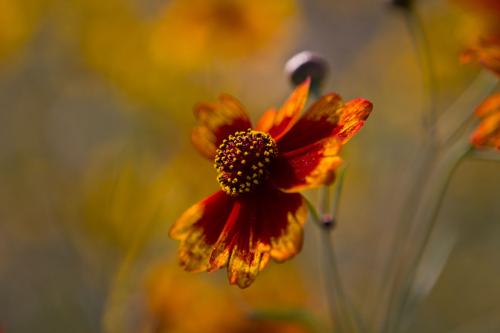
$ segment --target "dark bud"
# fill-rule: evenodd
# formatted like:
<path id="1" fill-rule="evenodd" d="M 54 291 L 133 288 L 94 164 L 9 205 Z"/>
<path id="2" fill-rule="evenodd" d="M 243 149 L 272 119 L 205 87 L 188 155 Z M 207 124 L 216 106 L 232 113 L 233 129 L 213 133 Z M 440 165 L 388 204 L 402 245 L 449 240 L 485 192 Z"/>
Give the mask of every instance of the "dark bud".
<path id="1" fill-rule="evenodd" d="M 386 0 L 386 3 L 395 7 L 408 10 L 412 8 L 414 0 Z"/>
<path id="2" fill-rule="evenodd" d="M 285 66 L 285 72 L 294 86 L 297 86 L 309 77 L 311 78 L 311 90 L 317 92 L 321 86 L 329 71 L 327 62 L 321 55 L 308 51 L 302 51 L 289 59 Z"/>
<path id="3" fill-rule="evenodd" d="M 321 217 L 321 226 L 327 229 L 333 229 L 335 225 L 335 221 L 333 217 L 331 215 L 327 214 L 326 214 Z"/>

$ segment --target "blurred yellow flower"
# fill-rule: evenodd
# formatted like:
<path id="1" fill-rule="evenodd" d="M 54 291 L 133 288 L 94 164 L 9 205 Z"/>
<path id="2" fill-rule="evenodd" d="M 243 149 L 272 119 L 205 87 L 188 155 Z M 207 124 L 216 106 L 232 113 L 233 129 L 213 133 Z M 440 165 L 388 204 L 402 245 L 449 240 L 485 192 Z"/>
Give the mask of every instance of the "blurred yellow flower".
<path id="1" fill-rule="evenodd" d="M 294 36 L 292 28 L 296 22 L 297 12 L 296 0 L 271 0 L 263 1 L 241 0 L 170 0 L 148 15 L 140 12 L 141 2 L 134 3 L 126 0 L 110 0 L 105 2 L 94 0 L 76 0 L 71 6 L 73 12 L 68 16 L 73 20 L 66 26 L 73 26 L 74 30 L 67 38 L 80 37 L 84 57 L 87 64 L 103 74 L 108 79 L 134 98 L 145 102 L 154 109 L 184 115 L 194 99 L 206 92 L 206 75 L 213 72 L 214 65 L 236 63 L 265 50 L 266 56 L 282 52 L 284 46 L 288 46 L 289 36 Z"/>
<path id="2" fill-rule="evenodd" d="M 150 45 L 153 58 L 158 64 L 176 67 L 183 66 L 196 67 L 218 59 L 229 59 L 250 54 L 268 45 L 279 32 L 284 33 L 287 19 L 292 18 L 296 10 L 294 0 L 272 0 L 266 1 L 232 0 L 173 0 L 164 9 L 162 13 L 152 26 Z"/>
<path id="3" fill-rule="evenodd" d="M 454 0 L 460 4 L 475 21 L 477 28 L 477 32 L 474 38 L 461 54 L 461 62 L 466 63 L 474 61 L 479 63 L 484 67 L 492 71 L 500 76 L 500 1 L 496 0 Z"/>
<path id="4" fill-rule="evenodd" d="M 21 1 L 9 0 L 0 0 L 0 61 L 10 54 L 15 50 L 22 46 L 25 41 L 30 37 L 35 30 L 42 11 L 48 1 L 34 0 L 25 0 Z"/>

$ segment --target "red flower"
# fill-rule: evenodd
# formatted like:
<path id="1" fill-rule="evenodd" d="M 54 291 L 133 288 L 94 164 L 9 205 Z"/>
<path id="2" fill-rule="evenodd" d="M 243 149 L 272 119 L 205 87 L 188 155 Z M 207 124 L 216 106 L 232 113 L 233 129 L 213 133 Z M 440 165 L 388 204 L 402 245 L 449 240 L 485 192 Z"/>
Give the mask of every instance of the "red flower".
<path id="1" fill-rule="evenodd" d="M 289 259 L 301 250 L 303 235 L 303 226 L 308 212 L 303 197 L 296 191 L 331 183 L 334 177 L 334 172 L 341 162 L 338 154 L 341 147 L 361 128 L 372 109 L 372 103 L 363 99 L 355 99 L 344 104 L 338 94 L 332 93 L 319 99 L 300 117 L 308 95 L 309 80 L 305 80 L 292 94 L 280 109 L 267 111 L 258 122 L 254 129 L 243 106 L 234 98 L 228 95 L 221 95 L 216 103 L 203 103 L 195 106 L 195 115 L 199 124 L 193 131 L 192 140 L 195 146 L 201 153 L 214 162 L 221 190 L 191 207 L 175 222 L 170 231 L 171 238 L 181 241 L 179 252 L 180 263 L 187 271 L 214 271 L 227 266 L 229 282 L 243 288 L 248 287 L 271 258 L 279 262 Z"/>
<path id="2" fill-rule="evenodd" d="M 482 119 L 482 121 L 471 136 L 471 143 L 477 148 L 495 148 L 500 150 L 500 93 L 496 93 L 488 98 L 478 106 L 475 112 L 476 116 Z"/>

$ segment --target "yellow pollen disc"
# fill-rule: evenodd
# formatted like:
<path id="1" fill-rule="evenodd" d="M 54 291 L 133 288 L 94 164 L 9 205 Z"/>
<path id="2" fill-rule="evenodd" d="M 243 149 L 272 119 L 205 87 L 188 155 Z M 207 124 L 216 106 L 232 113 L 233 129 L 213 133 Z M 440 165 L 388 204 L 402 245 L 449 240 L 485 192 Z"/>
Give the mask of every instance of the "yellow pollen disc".
<path id="1" fill-rule="evenodd" d="M 234 196 L 245 193 L 249 193 L 262 185 L 269 176 L 271 164 L 278 154 L 276 143 L 269 134 L 249 129 L 248 130 L 236 132 L 224 139 L 216 151 L 215 162 L 214 166 L 218 173 L 217 179 L 222 189 L 228 194 Z"/>

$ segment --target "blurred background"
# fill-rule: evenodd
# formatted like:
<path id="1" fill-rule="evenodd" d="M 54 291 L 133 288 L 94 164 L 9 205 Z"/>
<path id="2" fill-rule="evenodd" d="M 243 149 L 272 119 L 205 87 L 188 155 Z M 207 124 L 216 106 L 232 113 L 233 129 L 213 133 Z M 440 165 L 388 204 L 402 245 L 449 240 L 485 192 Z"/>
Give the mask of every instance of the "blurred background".
<path id="1" fill-rule="evenodd" d="M 222 91 L 238 97 L 256 119 L 267 107 L 280 105 L 292 88 L 283 70 L 285 61 L 302 49 L 320 52 L 329 62 L 331 71 L 323 90 L 339 92 L 346 100 L 361 96 L 374 102 L 374 112 L 363 130 L 342 152 L 349 165 L 334 239 L 341 271 L 348 293 L 364 318 L 370 318 L 379 303 L 376 292 L 394 228 L 393 214 L 401 204 L 414 153 L 421 142 L 420 117 L 426 101 L 417 57 L 401 11 L 377 0 L 233 0 L 0 0 L 0 332 L 310 332 L 328 321 L 318 257 L 317 230 L 311 222 L 306 225 L 304 250 L 293 260 L 284 264 L 271 264 L 248 290 L 228 285 L 224 271 L 208 274 L 183 273 L 176 260 L 177 243 L 167 237 L 168 228 L 185 209 L 218 188 L 213 167 L 190 146 L 190 131 L 193 126 L 192 106 L 197 102 L 214 100 Z M 465 161 L 456 172 L 442 206 L 432 244 L 451 244 L 444 268 L 408 328 L 408 332 L 491 332 L 500 330 L 500 207 L 499 203 L 500 165 L 494 162 Z M 445 110 L 478 73 L 479 67 L 459 64 L 458 55 L 478 26 L 463 10 L 444 0 L 415 0 L 427 30 L 437 77 L 438 110 Z"/>

